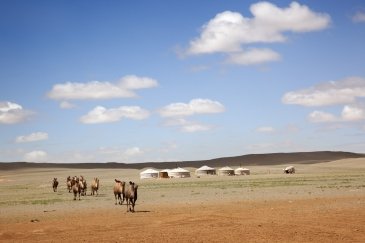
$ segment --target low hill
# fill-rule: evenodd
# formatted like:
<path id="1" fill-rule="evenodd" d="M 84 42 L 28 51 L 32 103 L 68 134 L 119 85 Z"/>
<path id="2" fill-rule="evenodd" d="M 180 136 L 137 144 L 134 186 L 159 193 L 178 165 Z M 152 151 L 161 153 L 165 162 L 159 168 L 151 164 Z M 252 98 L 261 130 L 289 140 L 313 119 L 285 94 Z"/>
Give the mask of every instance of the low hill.
<path id="1" fill-rule="evenodd" d="M 207 165 L 212 167 L 235 166 L 269 165 L 288 164 L 312 164 L 344 159 L 357 158 L 361 158 L 365 157 L 365 154 L 336 151 L 318 151 L 314 152 L 304 152 L 284 153 L 252 154 L 239 156 L 219 158 L 209 160 L 193 161 L 154 162 L 134 163 L 132 164 L 111 162 L 105 163 L 39 163 L 17 162 L 0 162 L 0 170 L 12 170 L 28 168 L 76 168 L 80 169 L 115 168 L 142 169 L 148 167 L 152 167 L 157 169 L 174 168 L 178 166 L 181 167 L 193 167 L 197 168 L 203 165 Z"/>

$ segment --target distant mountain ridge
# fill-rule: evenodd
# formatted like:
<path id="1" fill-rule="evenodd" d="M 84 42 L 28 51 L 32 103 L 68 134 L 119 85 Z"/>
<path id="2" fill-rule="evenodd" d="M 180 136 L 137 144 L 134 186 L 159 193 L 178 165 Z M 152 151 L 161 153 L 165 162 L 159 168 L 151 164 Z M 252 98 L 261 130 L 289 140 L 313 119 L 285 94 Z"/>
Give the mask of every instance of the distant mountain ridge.
<path id="1" fill-rule="evenodd" d="M 365 154 L 337 151 L 316 151 L 314 152 L 303 152 L 283 153 L 251 154 L 238 156 L 217 158 L 209 160 L 189 161 L 154 162 L 133 163 L 129 164 L 125 163 L 110 162 L 104 163 L 42 163 L 20 162 L 0 162 L 0 170 L 11 170 L 29 168 L 64 168 L 87 169 L 105 169 L 110 168 L 123 169 L 141 169 L 151 167 L 158 169 L 174 168 L 178 166 L 181 167 L 193 167 L 197 168 L 203 165 L 207 165 L 212 167 L 235 166 L 269 165 L 288 164 L 290 163 L 295 164 L 311 164 L 349 158 L 360 158 L 365 157 Z"/>

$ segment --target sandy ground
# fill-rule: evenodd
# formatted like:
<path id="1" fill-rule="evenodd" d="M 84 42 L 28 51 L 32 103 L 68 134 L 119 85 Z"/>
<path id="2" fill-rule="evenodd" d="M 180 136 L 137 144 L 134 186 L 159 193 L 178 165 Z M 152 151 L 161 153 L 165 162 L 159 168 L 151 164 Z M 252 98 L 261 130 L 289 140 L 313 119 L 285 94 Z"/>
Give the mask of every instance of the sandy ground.
<path id="1" fill-rule="evenodd" d="M 276 173 L 279 167 L 267 168 L 257 167 L 258 174 L 244 177 L 219 177 L 138 181 L 138 170 L 113 171 L 109 170 L 89 170 L 85 171 L 67 170 L 32 170 L 0 172 L 0 242 L 182 242 L 365 242 L 365 180 L 364 161 L 344 161 L 345 167 L 341 167 L 341 162 L 332 162 L 302 168 L 303 173 L 289 176 Z M 97 173 L 101 179 L 102 185 L 98 197 L 86 196 L 79 201 L 72 200 L 72 194 L 68 193 L 64 185 L 60 185 L 59 191 L 55 193 L 51 191 L 50 182 L 54 175 L 59 176 L 76 175 L 81 173 L 91 180 Z M 114 205 L 114 197 L 111 190 L 114 177 L 135 180 L 139 185 L 139 195 L 135 213 L 126 212 L 126 205 Z M 270 169 L 270 174 L 264 174 Z"/>
<path id="2" fill-rule="evenodd" d="M 135 213 L 126 213 L 124 205 L 108 209 L 98 208 L 63 214 L 45 211 L 39 222 L 24 221 L 17 223 L 1 223 L 0 239 L 4 242 L 131 242 L 239 242 L 245 241 L 250 242 L 365 242 L 365 196 L 361 197 L 345 197 L 292 200 L 288 201 L 226 202 L 220 202 L 209 204 L 154 205 L 149 207 L 140 205 Z"/>

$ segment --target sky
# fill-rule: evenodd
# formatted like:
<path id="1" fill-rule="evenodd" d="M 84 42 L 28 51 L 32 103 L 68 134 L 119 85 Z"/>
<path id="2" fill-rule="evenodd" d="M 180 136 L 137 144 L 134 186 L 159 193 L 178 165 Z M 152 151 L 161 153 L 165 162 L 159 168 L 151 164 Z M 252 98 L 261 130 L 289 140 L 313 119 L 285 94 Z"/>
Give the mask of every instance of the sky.
<path id="1" fill-rule="evenodd" d="M 223 1 L 214 0 L 191 1 L 14 1 L 0 1 L 0 162 L 21 161 L 63 163 L 104 162 L 122 162 L 126 163 L 198 160 L 261 153 L 320 151 L 325 150 L 365 153 L 365 1 L 344 1 L 245 1 L 241 0 Z"/>

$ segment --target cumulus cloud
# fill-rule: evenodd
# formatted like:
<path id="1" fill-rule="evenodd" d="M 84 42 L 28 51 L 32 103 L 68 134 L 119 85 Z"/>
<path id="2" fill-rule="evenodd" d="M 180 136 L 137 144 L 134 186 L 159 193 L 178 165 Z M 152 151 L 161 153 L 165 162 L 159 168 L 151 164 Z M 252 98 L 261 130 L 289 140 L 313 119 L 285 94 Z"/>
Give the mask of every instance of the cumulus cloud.
<path id="1" fill-rule="evenodd" d="M 48 134 L 44 132 L 36 132 L 28 135 L 20 136 L 16 137 L 15 142 L 18 143 L 23 143 L 39 141 L 43 140 L 47 140 L 48 138 Z"/>
<path id="2" fill-rule="evenodd" d="M 159 112 L 162 117 L 168 118 L 164 125 L 167 126 L 173 126 L 178 127 L 180 131 L 189 133 L 202 131 L 206 131 L 211 130 L 213 126 L 205 124 L 200 123 L 195 121 L 190 121 L 184 118 L 195 115 L 210 114 L 220 113 L 225 111 L 225 107 L 219 102 L 208 99 L 203 99 L 199 98 L 197 99 L 193 99 L 187 103 L 173 103 L 166 106 L 160 109 Z"/>
<path id="3" fill-rule="evenodd" d="M 286 104 L 293 104 L 305 106 L 323 106 L 343 104 L 351 103 L 355 102 L 356 98 L 361 98 L 365 97 L 365 79 L 361 77 L 350 77 L 345 79 L 337 81 L 331 81 L 324 83 L 305 89 L 296 91 L 292 91 L 285 94 L 282 99 L 282 102 Z"/>
<path id="4" fill-rule="evenodd" d="M 357 121 L 365 119 L 365 109 L 362 107 L 351 105 L 345 105 L 342 111 L 341 116 L 344 121 Z"/>
<path id="5" fill-rule="evenodd" d="M 157 81 L 151 78 L 145 77 L 140 77 L 133 75 L 128 75 L 122 78 L 121 78 L 119 83 L 121 87 L 125 87 L 124 88 L 129 90 L 144 89 L 157 87 L 158 85 Z"/>
<path id="6" fill-rule="evenodd" d="M 24 155 L 24 160 L 27 162 L 46 162 L 48 156 L 46 152 L 41 150 L 37 150 L 28 153 Z"/>
<path id="7" fill-rule="evenodd" d="M 18 123 L 23 122 L 30 118 L 30 116 L 34 114 L 32 111 L 25 110 L 21 105 L 14 103 L 6 101 L 7 102 L 0 102 L 0 123 L 7 124 L 14 124 Z"/>
<path id="8" fill-rule="evenodd" d="M 225 108 L 224 107 L 220 102 L 211 100 L 209 99 L 193 99 L 188 103 L 173 103 L 166 106 L 162 108 L 159 112 L 162 117 L 183 117 L 201 114 L 208 114 L 224 112 Z"/>
<path id="9" fill-rule="evenodd" d="M 140 120 L 145 119 L 149 116 L 149 112 L 146 110 L 138 106 L 123 106 L 116 108 L 112 108 L 108 109 L 102 106 L 97 106 L 87 114 L 81 117 L 80 120 L 83 123 L 88 124 L 105 123 L 116 122 L 124 118 L 136 120 Z"/>
<path id="10" fill-rule="evenodd" d="M 194 121 L 190 121 L 183 118 L 174 118 L 176 119 L 171 119 L 166 121 L 165 124 L 165 126 L 171 126 L 178 127 L 180 131 L 188 133 L 192 133 L 196 132 L 212 130 L 213 126 L 204 124 Z"/>
<path id="11" fill-rule="evenodd" d="M 98 149 L 94 155 L 94 160 L 99 161 L 113 161 L 132 162 L 141 162 L 140 159 L 141 159 L 143 155 L 145 155 L 146 151 L 145 150 L 137 146 L 133 146 L 135 147 L 126 148 L 118 147 L 102 147 Z"/>
<path id="12" fill-rule="evenodd" d="M 333 122 L 338 121 L 338 120 L 334 114 L 333 116 L 333 114 L 321 111 L 314 111 L 310 113 L 308 117 L 309 121 L 315 123 L 320 123 Z"/>
<path id="13" fill-rule="evenodd" d="M 129 148 L 125 150 L 124 154 L 129 157 L 134 156 L 140 155 L 144 153 L 139 147 L 131 147 L 133 148 Z"/>
<path id="14" fill-rule="evenodd" d="M 328 27 L 331 20 L 329 14 L 314 12 L 306 6 L 293 1 L 288 8 L 281 8 L 269 2 L 260 2 L 251 5 L 250 10 L 252 14 L 251 18 L 243 16 L 241 13 L 229 11 L 220 12 L 212 19 L 202 27 L 200 36 L 190 41 L 189 46 L 186 52 L 187 55 L 194 55 L 201 54 L 242 52 L 242 46 L 263 43 L 285 42 L 287 38 L 284 33 L 290 32 L 299 33 L 322 30 Z M 262 51 L 252 51 L 248 53 L 244 53 L 236 54 L 236 64 L 257 64 L 261 62 L 273 61 L 278 60 L 279 55 L 272 52 Z M 237 59 L 241 60 L 239 63 Z"/>
<path id="15" fill-rule="evenodd" d="M 262 126 L 264 127 L 259 127 L 255 130 L 258 132 L 263 133 L 271 133 L 275 132 L 275 129 L 272 127 L 268 126 Z"/>
<path id="16" fill-rule="evenodd" d="M 353 15 L 352 20 L 355 23 L 364 23 L 365 21 L 365 12 L 357 11 L 359 12 L 357 12 Z"/>
<path id="17" fill-rule="evenodd" d="M 276 61 L 281 59 L 280 54 L 272 50 L 267 48 L 263 49 L 253 48 L 255 49 L 250 49 L 246 51 L 230 53 L 227 58 L 226 61 L 228 63 L 242 65 L 250 65 L 263 63 L 267 62 Z"/>
<path id="18" fill-rule="evenodd" d="M 59 84 L 54 85 L 51 91 L 47 94 L 49 98 L 57 100 L 71 100 L 94 99 L 102 99 L 125 98 L 129 98 L 137 96 L 134 90 L 143 89 L 155 87 L 158 85 L 157 81 L 151 78 L 145 77 L 140 77 L 133 75 L 129 75 L 120 79 L 119 82 L 112 83 L 112 82 L 91 81 L 86 83 L 70 82 Z"/>
<path id="19" fill-rule="evenodd" d="M 358 104 L 354 104 L 352 105 L 345 105 L 343 108 L 340 116 L 336 116 L 330 113 L 325 112 L 321 111 L 314 111 L 310 113 L 308 117 L 309 121 L 314 122 L 320 123 L 339 122 L 354 122 L 361 121 L 365 119 L 365 107 Z"/>

